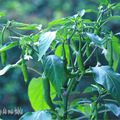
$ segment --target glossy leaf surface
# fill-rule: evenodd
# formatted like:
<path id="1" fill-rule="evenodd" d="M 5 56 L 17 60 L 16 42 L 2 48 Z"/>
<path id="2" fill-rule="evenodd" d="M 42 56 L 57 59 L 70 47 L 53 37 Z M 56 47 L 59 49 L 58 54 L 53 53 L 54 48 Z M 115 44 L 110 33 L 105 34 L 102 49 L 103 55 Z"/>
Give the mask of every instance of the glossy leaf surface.
<path id="1" fill-rule="evenodd" d="M 49 48 L 52 42 L 55 38 L 56 36 L 56 32 L 55 31 L 53 32 L 47 32 L 41 35 L 39 41 L 39 59 L 40 61 L 42 57 L 46 52 Z"/>
<path id="2" fill-rule="evenodd" d="M 66 76 L 65 72 L 64 65 L 63 61 L 58 57 L 54 55 L 51 55 L 47 56 L 44 60 L 44 68 L 45 74 L 49 79 L 54 87 L 58 94 L 59 96 L 61 93 L 61 89 L 63 84 L 66 80 Z"/>
<path id="3" fill-rule="evenodd" d="M 52 118 L 50 113 L 46 111 L 38 111 L 36 112 L 29 112 L 23 115 L 20 119 L 21 120 L 52 120 Z"/>
<path id="4" fill-rule="evenodd" d="M 94 78 L 97 83 L 105 87 L 111 94 L 115 99 L 120 100 L 120 74 L 114 72 L 113 69 L 108 66 L 103 66 L 99 67 L 92 67 L 92 70 L 95 75 Z"/>

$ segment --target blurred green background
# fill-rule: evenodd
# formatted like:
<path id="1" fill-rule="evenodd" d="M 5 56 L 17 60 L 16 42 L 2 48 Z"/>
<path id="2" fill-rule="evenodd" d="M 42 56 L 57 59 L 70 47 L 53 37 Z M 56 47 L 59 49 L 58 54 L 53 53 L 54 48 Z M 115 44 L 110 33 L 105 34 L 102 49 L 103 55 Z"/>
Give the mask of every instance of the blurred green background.
<path id="1" fill-rule="evenodd" d="M 21 22 L 30 23 L 34 23 L 41 24 L 45 27 L 49 21 L 59 18 L 76 14 L 78 10 L 79 11 L 83 9 L 92 9 L 90 8 L 97 10 L 98 5 L 98 1 L 96 0 L 0 0 L 0 9 L 1 13 L 2 11 L 6 13 L 7 15 L 7 19 L 5 18 L 1 18 L 0 20 L 0 24 L 2 23 L 6 23 L 7 20 L 13 20 Z M 8 109 L 12 109 L 16 107 L 20 107 L 22 108 L 24 113 L 29 111 L 33 111 L 33 110 L 29 102 L 27 91 L 28 84 L 25 83 L 20 69 L 13 69 L 3 76 L 0 76 L 0 111 L 4 108 Z M 14 63 L 18 60 L 21 52 L 18 48 L 15 48 L 7 52 L 8 57 L 8 61 L 7 64 Z M 0 117 L 6 120 L 16 120 L 21 116 L 15 115 L 3 115 Z M 38 69 L 39 71 L 40 67 L 40 66 L 38 62 L 29 61 L 28 64 L 33 67 Z M 37 77 L 37 75 L 31 71 L 29 71 L 31 79 L 33 76 Z M 95 15 L 91 14 L 87 16 L 91 18 L 91 19 L 95 19 Z M 119 0 L 114 0 L 111 2 L 119 2 Z M 2 69 L 3 65 L 0 65 L 1 70 Z"/>

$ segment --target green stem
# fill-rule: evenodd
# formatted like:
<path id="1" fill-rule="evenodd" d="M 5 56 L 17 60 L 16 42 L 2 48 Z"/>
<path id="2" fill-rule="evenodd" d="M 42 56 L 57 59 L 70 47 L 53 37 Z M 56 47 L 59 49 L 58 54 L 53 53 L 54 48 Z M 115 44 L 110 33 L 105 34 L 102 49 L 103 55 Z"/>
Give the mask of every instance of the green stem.
<path id="1" fill-rule="evenodd" d="M 98 115 L 97 106 L 97 102 L 94 102 L 93 107 L 93 111 L 92 109 L 90 120 L 98 120 Z"/>
<path id="2" fill-rule="evenodd" d="M 26 67 L 30 70 L 33 71 L 39 75 L 42 76 L 42 73 L 39 72 L 35 69 L 30 67 Z"/>
<path id="3" fill-rule="evenodd" d="M 68 100 L 70 93 L 77 81 L 75 79 L 71 79 L 71 80 L 67 89 L 64 93 L 64 113 L 63 120 L 66 120 L 67 118 L 67 114 L 68 110 L 67 112 L 68 108 Z M 79 80 L 82 78 L 83 74 L 82 73 Z"/>
<path id="4" fill-rule="evenodd" d="M 110 55 L 109 64 L 111 68 L 113 65 L 113 50 L 112 43 L 112 39 L 109 44 L 110 44 Z"/>
<path id="5" fill-rule="evenodd" d="M 76 31 L 76 29 L 74 29 L 73 33 L 71 35 L 67 40 L 68 47 L 70 54 L 70 63 L 73 68 L 73 69 L 75 72 L 74 68 L 74 64 L 73 59 L 72 55 L 73 57 L 72 52 L 72 50 L 70 45 L 71 41 L 72 38 Z"/>
<path id="6" fill-rule="evenodd" d="M 103 120 L 109 120 L 107 112 L 107 110 L 104 114 L 103 118 L 105 119 Z"/>
<path id="7" fill-rule="evenodd" d="M 84 61 L 84 65 L 87 63 L 94 53 L 96 51 L 97 47 L 96 46 L 88 58 Z"/>
<path id="8" fill-rule="evenodd" d="M 95 103 L 95 120 L 98 120 L 98 112 L 97 107 L 97 103 Z"/>
<path id="9" fill-rule="evenodd" d="M 69 93 L 66 92 L 66 89 L 64 93 L 63 92 L 64 96 L 63 94 L 64 108 L 64 113 L 63 120 L 66 120 L 67 119 L 67 115 L 68 103 L 68 99 Z M 71 45 L 70 47 L 71 40 L 76 31 L 76 30 L 75 28 L 72 34 L 67 40 L 68 47 L 70 54 L 70 65 L 72 66 L 73 70 L 74 72 L 75 70 L 74 69 L 73 56 L 72 58 L 73 54 L 72 56 Z M 63 56 L 66 61 L 65 51 L 64 46 L 64 42 L 63 45 L 63 55 L 65 56 Z M 66 64 L 66 63 L 65 62 L 65 64 Z M 66 68 L 67 68 L 67 67 L 66 66 Z"/>

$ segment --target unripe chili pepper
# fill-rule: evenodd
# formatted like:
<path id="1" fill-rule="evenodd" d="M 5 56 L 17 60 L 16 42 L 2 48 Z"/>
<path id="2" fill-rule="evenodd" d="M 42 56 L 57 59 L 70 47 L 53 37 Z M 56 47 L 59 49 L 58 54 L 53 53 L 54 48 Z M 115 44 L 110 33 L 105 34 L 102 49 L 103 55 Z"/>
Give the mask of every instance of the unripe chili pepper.
<path id="1" fill-rule="evenodd" d="M 87 43 L 86 48 L 86 54 L 88 58 L 90 55 L 90 50 L 89 43 Z"/>
<path id="2" fill-rule="evenodd" d="M 25 82 L 29 81 L 28 80 L 28 73 L 27 66 L 24 59 L 22 59 L 22 63 L 21 68 L 22 66 L 22 71 Z"/>
<path id="3" fill-rule="evenodd" d="M 1 59 L 2 65 L 5 65 L 7 60 L 7 55 L 5 51 L 3 52 L 1 52 Z"/>
<path id="4" fill-rule="evenodd" d="M 54 110 L 54 104 L 52 102 L 50 95 L 50 84 L 48 78 L 47 79 L 44 75 L 43 80 L 43 92 L 44 98 L 49 107 L 53 110 Z"/>
<path id="5" fill-rule="evenodd" d="M 77 63 L 80 71 L 83 72 L 85 71 L 85 68 L 82 60 L 81 53 L 80 53 L 76 51 L 76 53 Z"/>

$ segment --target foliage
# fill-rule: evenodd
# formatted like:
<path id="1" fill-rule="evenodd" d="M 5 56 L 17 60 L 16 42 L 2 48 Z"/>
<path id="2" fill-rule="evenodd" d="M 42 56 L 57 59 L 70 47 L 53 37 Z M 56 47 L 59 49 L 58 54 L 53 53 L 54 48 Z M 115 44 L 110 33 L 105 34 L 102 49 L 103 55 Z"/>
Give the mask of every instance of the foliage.
<path id="1" fill-rule="evenodd" d="M 17 46 L 21 49 L 21 53 L 20 58 L 15 64 L 7 65 L 0 71 L 0 75 L 4 75 L 8 71 L 13 68 L 19 67 L 23 74 L 25 82 L 29 83 L 28 89 L 28 93 L 30 101 L 32 106 L 36 112 L 31 113 L 27 113 L 20 118 L 20 120 L 35 119 L 44 119 L 49 120 L 54 119 L 63 120 L 80 119 L 87 118 L 85 119 L 95 120 L 99 119 L 99 116 L 103 119 L 107 119 L 108 114 L 110 111 L 118 117 L 120 117 L 119 108 L 120 110 L 120 94 L 119 96 L 120 88 L 120 75 L 117 71 L 119 61 L 120 57 L 119 49 L 120 45 L 119 40 L 119 33 L 113 33 L 113 30 L 107 30 L 108 22 L 110 25 L 111 21 L 116 21 L 120 20 L 120 16 L 112 14 L 116 11 L 120 3 L 112 3 L 108 0 L 99 0 L 100 4 L 98 8 L 99 12 L 94 14 L 98 17 L 94 21 L 86 17 L 88 10 L 83 10 L 74 15 L 69 17 L 56 20 L 49 23 L 47 28 L 43 29 L 42 30 L 41 25 L 20 23 L 15 21 L 8 21 L 7 24 L 2 24 L 1 38 L 0 47 L 1 59 L 3 64 L 6 64 L 7 59 L 6 54 L 9 50 Z M 40 72 L 32 68 L 32 70 L 37 73 L 41 77 L 34 78 L 29 82 L 28 73 L 28 69 L 30 69 L 25 63 L 31 59 L 35 60 L 37 55 L 38 62 L 42 65 L 42 71 Z M 79 83 L 83 80 L 85 85 L 87 79 L 84 78 L 87 77 L 93 80 L 81 90 L 77 89 Z M 12 32 L 12 36 L 9 36 L 12 42 L 6 40 L 4 36 L 7 30 L 9 31 L 14 30 Z M 33 33 L 29 35 L 21 34 L 23 30 L 29 31 L 33 30 Z M 100 60 L 101 57 L 106 62 L 105 66 Z M 3 17 L 5 14 L 1 12 L 0 17 Z M 91 59 L 92 59 L 92 63 L 89 63 Z M 89 114 L 85 114 L 87 110 Z M 75 97 L 72 98 L 73 94 Z M 100 115 L 103 114 L 102 118 Z"/>

